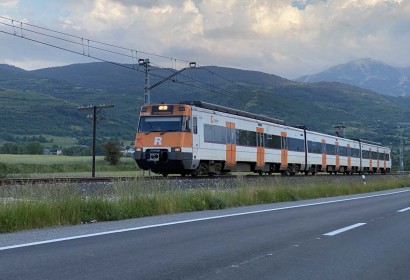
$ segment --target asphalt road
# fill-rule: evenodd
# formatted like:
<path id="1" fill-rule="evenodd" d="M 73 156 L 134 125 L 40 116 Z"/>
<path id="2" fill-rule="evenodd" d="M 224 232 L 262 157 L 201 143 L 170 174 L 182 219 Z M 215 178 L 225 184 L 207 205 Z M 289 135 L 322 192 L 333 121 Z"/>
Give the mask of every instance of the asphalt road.
<path id="1" fill-rule="evenodd" d="M 0 235 L 0 279 L 373 279 L 410 279 L 410 188 L 392 191 L 314 200 L 175 215 L 131 220 L 120 222 L 61 228 Z"/>

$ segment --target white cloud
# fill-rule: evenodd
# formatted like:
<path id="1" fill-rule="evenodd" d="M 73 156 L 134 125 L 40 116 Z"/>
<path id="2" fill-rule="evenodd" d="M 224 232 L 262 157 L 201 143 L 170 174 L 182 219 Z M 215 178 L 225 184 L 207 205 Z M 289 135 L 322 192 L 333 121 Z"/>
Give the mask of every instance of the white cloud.
<path id="1" fill-rule="evenodd" d="M 195 61 L 202 65 L 211 64 L 263 71 L 289 77 L 310 74 L 336 64 L 363 57 L 371 57 L 394 65 L 410 66 L 410 58 L 407 54 L 407 47 L 410 43 L 410 1 L 398 0 L 211 0 L 71 0 L 64 1 L 58 13 L 51 15 L 47 22 L 41 18 L 36 18 L 31 1 L 25 1 L 24 10 L 21 2 L 0 0 L 0 7 L 6 3 L 15 3 L 8 11 L 19 9 L 19 18 L 26 18 L 32 22 L 79 36 L 153 53 Z M 39 58 L 38 51 L 32 60 L 39 61 L 47 58 Z M 49 7 L 55 7 L 53 1 L 49 1 Z M 5 54 L 4 44 L 0 51 Z M 9 49 L 7 54 L 13 56 Z"/>
<path id="2" fill-rule="evenodd" d="M 3 8 L 13 8 L 17 7 L 17 6 L 19 2 L 19 0 L 0 0 L 0 7 Z"/>

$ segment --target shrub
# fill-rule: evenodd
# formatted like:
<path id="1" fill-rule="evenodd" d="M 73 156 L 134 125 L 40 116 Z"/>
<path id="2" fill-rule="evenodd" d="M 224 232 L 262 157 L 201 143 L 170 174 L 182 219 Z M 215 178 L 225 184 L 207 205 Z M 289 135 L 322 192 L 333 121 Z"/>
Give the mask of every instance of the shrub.
<path id="1" fill-rule="evenodd" d="M 105 155 L 104 160 L 108 162 L 112 165 L 116 165 L 120 160 L 121 156 L 122 158 L 122 153 L 121 151 L 119 142 L 115 140 L 109 140 L 102 145 L 104 152 Z"/>

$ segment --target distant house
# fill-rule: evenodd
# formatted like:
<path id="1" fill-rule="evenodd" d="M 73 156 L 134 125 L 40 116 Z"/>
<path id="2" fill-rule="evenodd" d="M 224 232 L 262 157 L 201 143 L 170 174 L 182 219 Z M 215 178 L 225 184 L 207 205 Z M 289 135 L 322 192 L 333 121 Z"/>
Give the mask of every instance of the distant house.
<path id="1" fill-rule="evenodd" d="M 129 149 L 123 150 L 123 155 L 126 156 L 130 156 L 132 157 L 135 151 L 135 147 L 134 146 L 130 146 Z"/>

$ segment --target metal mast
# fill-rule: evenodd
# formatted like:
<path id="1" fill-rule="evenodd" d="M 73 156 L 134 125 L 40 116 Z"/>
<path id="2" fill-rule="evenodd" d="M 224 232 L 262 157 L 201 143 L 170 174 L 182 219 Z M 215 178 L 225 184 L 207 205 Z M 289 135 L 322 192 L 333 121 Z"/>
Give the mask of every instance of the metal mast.
<path id="1" fill-rule="evenodd" d="M 145 70 L 145 75 L 144 92 L 144 105 L 150 104 L 150 86 L 149 73 L 149 69 L 150 63 L 149 59 L 140 59 L 139 58 L 138 63 L 140 66 L 144 66 Z"/>
<path id="2" fill-rule="evenodd" d="M 400 141 L 399 146 L 399 170 L 401 173 L 404 172 L 404 142 L 403 137 L 402 130 L 400 130 L 400 125 L 399 127 L 399 131 L 400 135 L 399 137 Z"/>

